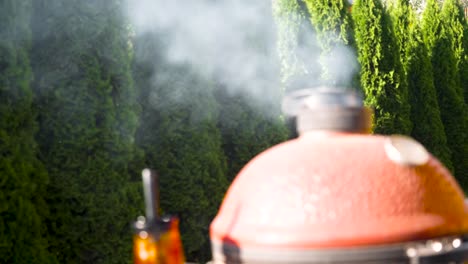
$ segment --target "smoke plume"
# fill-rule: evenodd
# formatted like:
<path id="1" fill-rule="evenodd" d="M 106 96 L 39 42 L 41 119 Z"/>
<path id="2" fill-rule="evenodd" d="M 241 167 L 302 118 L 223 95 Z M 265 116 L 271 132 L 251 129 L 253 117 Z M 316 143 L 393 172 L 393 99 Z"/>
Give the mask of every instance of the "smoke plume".
<path id="1" fill-rule="evenodd" d="M 268 91 L 278 90 L 280 85 L 280 64 L 278 58 L 276 43 L 276 29 L 272 14 L 271 0 L 225 0 L 221 1 L 211 0 L 188 1 L 170 0 L 128 0 L 128 14 L 136 35 L 152 33 L 158 35 L 164 43 L 163 57 L 167 62 L 176 64 L 187 63 L 192 65 L 202 74 L 223 84 L 230 94 L 242 94 L 259 102 L 272 99 L 268 95 Z M 341 83 L 349 79 L 356 69 L 355 57 L 345 46 L 335 48 L 328 57 L 318 56 L 321 52 L 317 43 L 304 42 L 310 47 L 303 47 L 300 56 L 304 61 L 320 59 L 313 67 L 329 66 L 328 72 Z M 309 72 L 319 74 L 309 74 L 307 82 L 313 85 L 321 84 L 319 80 L 321 69 L 309 69 Z"/>

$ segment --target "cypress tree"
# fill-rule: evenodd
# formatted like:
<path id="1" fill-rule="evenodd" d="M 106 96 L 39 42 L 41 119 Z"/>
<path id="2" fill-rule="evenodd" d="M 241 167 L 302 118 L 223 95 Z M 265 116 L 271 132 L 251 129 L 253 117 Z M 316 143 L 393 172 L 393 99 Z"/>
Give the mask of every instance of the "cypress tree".
<path id="1" fill-rule="evenodd" d="M 409 67 L 408 64 L 412 54 L 411 51 L 414 45 L 416 30 L 418 23 L 412 8 L 410 5 L 409 0 L 396 0 L 389 3 L 389 12 L 391 16 L 392 22 L 393 30 L 395 34 L 395 38 L 398 49 L 401 62 L 404 72 L 405 76 L 407 76 L 407 72 Z"/>
<path id="2" fill-rule="evenodd" d="M 314 27 L 319 42 L 322 49 L 320 62 L 322 66 L 322 79 L 327 83 L 342 85 L 350 85 L 349 81 L 353 78 L 346 78 L 342 80 L 337 79 L 337 73 L 331 73 L 334 68 L 338 68 L 342 72 L 344 71 L 335 65 L 331 65 L 328 61 L 333 57 L 339 56 L 341 54 L 333 54 L 335 49 L 340 46 L 353 45 L 352 19 L 350 13 L 350 4 L 345 0 L 330 1 L 326 0 L 305 0 L 305 2 L 309 12 L 311 22 Z M 349 63 L 348 67 L 352 67 L 351 63 Z"/>
<path id="3" fill-rule="evenodd" d="M 55 263 L 53 256 L 48 250 L 47 230 L 44 221 L 48 214 L 48 208 L 44 200 L 48 181 L 48 175 L 42 164 L 37 158 L 38 150 L 34 136 L 37 130 L 37 126 L 32 106 L 33 96 L 31 86 L 32 75 L 29 57 L 31 42 L 30 22 L 32 2 L 27 0 L 6 0 L 0 2 L 0 56 L 0 187 L 1 191 L 0 196 L 0 258 L 2 263 L 32 264 L 37 263 Z"/>
<path id="4" fill-rule="evenodd" d="M 466 85 L 468 82 L 468 22 L 464 24 L 463 37 L 463 44 L 464 54 L 461 55 L 460 60 L 461 60 L 460 67 L 460 79 L 461 77 L 460 83 L 461 83 L 464 90 L 464 94 L 465 104 L 468 105 L 468 85 Z M 464 8 L 468 9 L 468 6 Z M 468 18 L 464 18 L 467 19 L 468 21 Z"/>
<path id="5" fill-rule="evenodd" d="M 275 104 L 269 104 L 257 102 L 257 106 L 252 105 L 251 99 L 241 95 L 229 95 L 221 88 L 217 93 L 217 99 L 221 107 L 218 123 L 218 126 L 221 132 L 224 152 L 226 155 L 228 163 L 228 170 L 227 175 L 230 183 L 239 172 L 251 159 L 264 150 L 287 139 L 287 130 L 280 118 L 279 103 Z"/>
<path id="6" fill-rule="evenodd" d="M 440 8 L 436 0 L 432 0 L 427 1 L 421 21 L 420 21 L 425 44 L 427 46 L 430 57 L 432 62 L 433 50 L 437 43 L 439 38 L 438 34 L 441 30 L 441 25 Z"/>
<path id="7" fill-rule="evenodd" d="M 138 213 L 141 184 L 139 175 L 135 176 L 137 180 L 133 183 L 129 165 L 138 153 L 134 145 L 134 134 L 137 126 L 138 108 L 131 75 L 129 37 L 126 24 L 122 17 L 119 1 L 92 2 L 84 1 L 41 1 L 34 1 L 34 43 L 33 47 L 35 79 L 36 103 L 39 113 L 40 130 L 38 136 L 42 157 L 50 176 L 47 200 L 52 211 L 48 220 L 49 230 L 53 239 L 51 246 L 60 263 L 130 263 L 132 244 L 129 223 Z"/>
<path id="8" fill-rule="evenodd" d="M 195 67 L 188 65 L 178 65 L 170 64 L 163 55 L 165 50 L 157 34 L 151 34 L 136 39 L 136 54 L 135 69 L 137 84 L 141 90 L 140 97 L 143 107 L 141 118 L 141 125 L 138 131 L 138 143 L 145 151 L 147 165 L 159 171 L 161 188 L 160 194 L 161 206 L 164 213 L 175 214 L 179 216 L 181 220 L 180 227 L 184 249 L 188 260 L 198 262 L 207 262 L 211 257 L 208 230 L 210 224 L 217 212 L 228 184 L 226 177 L 226 159 L 223 152 L 221 135 L 216 125 L 218 114 L 218 106 L 213 94 L 214 84 L 197 74 Z"/>
<path id="9" fill-rule="evenodd" d="M 319 36 L 319 40 L 322 44 L 322 49 L 329 50 L 334 44 L 341 43 L 348 44 L 352 42 L 352 30 L 351 25 L 352 23 L 350 13 L 350 6 L 347 1 L 335 1 L 331 2 L 322 0 L 304 0 L 309 11 L 311 22 Z"/>
<path id="10" fill-rule="evenodd" d="M 398 46 L 396 43 L 389 17 L 379 0 L 357 0 L 353 7 L 352 15 L 355 27 L 355 34 L 358 51 L 358 57 L 361 67 L 361 85 L 365 95 L 365 103 L 369 106 L 373 107 L 375 112 L 373 131 L 380 134 L 391 134 L 395 133 L 404 134 L 409 134 L 412 127 L 409 117 L 410 109 L 408 101 L 408 94 L 407 87 L 399 57 Z"/>
<path id="11" fill-rule="evenodd" d="M 468 23 L 467 21 L 464 25 L 463 36 L 463 46 L 464 54 L 461 55 L 460 60 L 461 60 L 460 67 L 460 79 L 461 77 L 460 83 L 461 83 L 464 90 L 464 94 L 465 104 L 468 105 L 468 85 L 466 85 L 468 82 Z M 468 5 L 466 5 L 464 10 L 468 10 Z M 468 16 L 464 18 L 468 21 Z"/>
<path id="12" fill-rule="evenodd" d="M 451 49 L 453 50 L 456 62 L 456 67 L 458 74 L 457 82 L 458 92 L 464 98 L 465 104 L 467 101 L 465 94 L 468 88 L 466 88 L 468 83 L 468 24 L 465 17 L 463 8 L 459 1 L 453 0 L 448 0 L 443 2 L 442 10 L 441 17 L 442 15 L 442 20 L 449 36 L 451 44 Z"/>
<path id="13" fill-rule="evenodd" d="M 409 99 L 411 106 L 411 120 L 414 125 L 410 135 L 421 142 L 426 148 L 443 162 L 446 167 L 453 169 L 451 161 L 451 152 L 447 145 L 447 140 L 440 114 L 432 73 L 432 65 L 427 50 L 422 39 L 421 30 L 415 14 L 408 0 L 398 0 L 390 4 L 390 11 L 401 60 L 403 66 L 405 77 L 408 81 Z"/>
<path id="14" fill-rule="evenodd" d="M 414 125 L 411 135 L 420 142 L 448 168 L 453 172 L 453 167 L 451 157 L 451 152 L 448 146 L 446 135 L 442 121 L 432 74 L 432 66 L 429 57 L 427 57 L 427 49 L 420 38 L 412 50 L 413 54 L 408 63 L 408 78 L 411 106 L 411 119 Z"/>
<path id="15" fill-rule="evenodd" d="M 423 29 L 424 41 L 431 59 L 433 70 L 434 82 L 441 113 L 441 117 L 445 128 L 445 132 L 447 136 L 448 145 L 452 152 L 452 160 L 454 167 L 454 175 L 465 190 L 468 188 L 468 163 L 466 151 L 468 142 L 466 138 L 467 124 L 467 114 L 463 98 L 457 85 L 459 78 L 457 68 L 456 54 L 453 50 L 450 29 L 447 28 L 447 23 L 442 22 L 441 18 L 440 9 L 435 0 L 429 0 L 423 15 L 422 25 Z"/>
<path id="16" fill-rule="evenodd" d="M 300 0 L 272 0 L 272 6 L 274 19 L 277 26 L 277 45 L 281 68 L 281 81 L 285 90 L 288 91 L 307 88 L 320 84 L 320 76 L 321 68 L 319 64 L 320 48 L 317 42 L 314 31 L 308 20 L 310 16 L 304 2 Z"/>

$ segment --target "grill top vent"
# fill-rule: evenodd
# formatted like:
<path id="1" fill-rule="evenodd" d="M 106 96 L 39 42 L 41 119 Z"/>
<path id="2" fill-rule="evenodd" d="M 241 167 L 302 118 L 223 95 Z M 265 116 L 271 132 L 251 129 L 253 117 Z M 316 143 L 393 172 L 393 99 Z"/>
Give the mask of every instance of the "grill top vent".
<path id="1" fill-rule="evenodd" d="M 296 117 L 298 134 L 302 134 L 306 132 L 319 130 L 330 131 L 360 133 L 368 133 L 371 129 L 371 119 L 372 111 L 368 108 L 364 106 L 362 96 L 357 92 L 349 89 L 339 88 L 320 87 L 309 89 L 299 90 L 287 95 L 283 102 L 283 110 L 287 115 Z"/>

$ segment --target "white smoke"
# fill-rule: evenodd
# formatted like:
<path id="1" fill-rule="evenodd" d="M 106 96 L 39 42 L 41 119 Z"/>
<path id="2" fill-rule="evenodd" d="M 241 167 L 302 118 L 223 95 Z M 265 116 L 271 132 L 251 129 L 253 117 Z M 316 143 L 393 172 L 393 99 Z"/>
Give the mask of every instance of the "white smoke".
<path id="1" fill-rule="evenodd" d="M 235 0 L 213 1 L 206 0 L 196 1 L 161 0 L 129 0 L 128 5 L 129 15 L 136 34 L 154 33 L 161 36 L 161 41 L 166 42 L 165 59 L 170 63 L 188 63 L 194 65 L 204 74 L 211 77 L 215 77 L 234 92 L 239 91 L 250 93 L 258 93 L 258 88 L 270 85 L 272 80 L 278 80 L 275 49 L 274 27 L 271 16 L 271 7 L 269 1 L 257 1 Z"/>
<path id="2" fill-rule="evenodd" d="M 272 14 L 271 0 L 193 0 L 189 1 L 173 0 L 128 0 L 128 13 L 136 34 L 152 33 L 160 36 L 161 41 L 165 43 L 164 57 L 167 61 L 174 64 L 187 63 L 193 65 L 203 74 L 224 84 L 231 94 L 240 93 L 258 101 L 269 100 L 268 91 L 277 90 L 281 87 L 279 65 L 276 43 L 276 30 Z M 309 42 L 305 43 L 311 47 L 299 47 L 303 52 L 299 56 L 311 67 L 320 67 L 320 64 L 330 66 L 329 73 L 341 82 L 349 79 L 356 67 L 352 64 L 355 60 L 354 56 L 346 47 L 338 47 L 330 53 L 330 57 L 320 58 L 321 62 L 311 63 L 306 62 L 312 59 L 317 60 L 321 51 L 316 49 L 319 45 Z M 319 84 L 320 75 L 313 75 L 307 77 L 312 85 Z M 308 70 L 313 73 L 321 73 L 321 68 Z"/>

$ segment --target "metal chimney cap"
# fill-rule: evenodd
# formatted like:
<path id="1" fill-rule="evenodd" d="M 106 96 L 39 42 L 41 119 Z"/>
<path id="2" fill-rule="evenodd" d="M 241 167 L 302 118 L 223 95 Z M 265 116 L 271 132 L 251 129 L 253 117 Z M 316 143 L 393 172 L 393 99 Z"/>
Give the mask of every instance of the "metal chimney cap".
<path id="1" fill-rule="evenodd" d="M 298 116 L 300 112 L 306 109 L 342 108 L 363 108 L 363 100 L 362 95 L 358 92 L 349 88 L 339 87 L 320 87 L 297 90 L 286 95 L 282 105 L 282 109 L 284 113 L 290 116 Z"/>
<path id="2" fill-rule="evenodd" d="M 371 129 L 371 121 L 372 111 L 364 106 L 361 94 L 357 91 L 348 88 L 330 87 L 318 87 L 316 88 L 299 90 L 287 95 L 283 102 L 283 110 L 286 114 L 297 118 L 297 128 L 299 135 L 309 131 L 333 131 L 363 133 L 369 133 Z"/>

